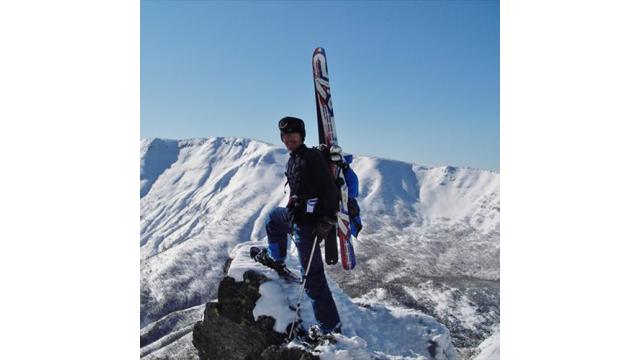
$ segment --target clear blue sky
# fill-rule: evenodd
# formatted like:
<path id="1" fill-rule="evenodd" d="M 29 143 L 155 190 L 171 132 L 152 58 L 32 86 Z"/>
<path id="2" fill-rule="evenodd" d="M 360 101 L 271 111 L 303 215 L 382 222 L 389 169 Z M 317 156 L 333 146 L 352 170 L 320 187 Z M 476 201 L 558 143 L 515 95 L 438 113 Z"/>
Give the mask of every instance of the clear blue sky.
<path id="1" fill-rule="evenodd" d="M 316 145 L 318 141 L 310 55 L 317 46 L 325 47 L 339 143 L 346 152 L 400 160 L 430 166 L 450 165 L 499 170 L 499 1 L 363 1 L 265 2 L 237 1 L 141 1 L 141 137 L 181 138 L 233 136 L 257 139 L 281 145 L 276 124 L 281 117 L 291 115 L 303 118 L 307 126 L 307 144 Z"/>

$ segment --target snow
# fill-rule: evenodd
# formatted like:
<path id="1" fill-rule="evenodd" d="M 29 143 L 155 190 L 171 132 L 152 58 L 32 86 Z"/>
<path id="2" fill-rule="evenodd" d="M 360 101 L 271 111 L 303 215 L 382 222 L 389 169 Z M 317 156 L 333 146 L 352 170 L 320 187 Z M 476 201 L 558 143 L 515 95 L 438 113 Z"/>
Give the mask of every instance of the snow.
<path id="1" fill-rule="evenodd" d="M 260 286 L 259 290 L 261 297 L 256 304 L 253 313 L 256 320 L 261 315 L 268 315 L 273 317 L 277 320 L 274 326 L 274 330 L 281 333 L 286 333 L 286 326 L 294 321 L 294 313 L 292 313 L 288 305 L 289 303 L 286 294 L 278 284 L 274 282 L 266 282 Z"/>
<path id="2" fill-rule="evenodd" d="M 361 192 L 360 200 L 365 226 L 361 237 L 367 241 L 356 241 L 358 258 L 367 258 L 369 254 L 386 253 L 386 257 L 373 265 L 380 269 L 390 265 L 390 259 L 401 259 L 410 271 L 426 276 L 448 275 L 467 276 L 494 280 L 499 278 L 499 176 L 494 172 L 445 166 L 433 168 L 391 160 L 368 157 L 356 157 L 352 166 L 360 178 Z M 470 242 L 477 248 L 469 254 Z"/>
<path id="3" fill-rule="evenodd" d="M 474 360 L 499 360 L 500 356 L 500 333 L 498 329 L 491 337 L 486 339 L 482 342 L 478 348 L 481 352 L 472 359 Z"/>
<path id="4" fill-rule="evenodd" d="M 141 329 L 140 334 L 140 340 L 141 346 L 140 353 L 140 357 L 147 360 L 154 359 L 164 359 L 168 358 L 179 359 L 197 358 L 197 350 L 191 345 L 193 325 L 196 321 L 201 320 L 205 308 L 204 304 L 187 309 L 173 312 L 159 320 Z"/>
<path id="5" fill-rule="evenodd" d="M 284 174 L 288 153 L 284 148 L 254 140 L 220 137 L 207 139 L 167 140 L 141 140 L 140 217 L 140 247 L 141 329 L 153 325 L 169 315 L 216 299 L 218 283 L 224 275 L 222 269 L 229 256 L 236 258 L 229 274 L 237 279 L 251 263 L 243 263 L 237 251 L 249 251 L 237 245 L 265 245 L 264 221 L 271 208 L 284 205 L 288 197 Z M 433 276 L 470 277 L 495 281 L 499 279 L 499 174 L 491 171 L 444 166 L 432 167 L 364 156 L 354 156 L 353 167 L 360 179 L 360 199 L 365 229 L 354 243 L 359 264 L 354 271 L 346 272 L 338 267 L 328 268 L 330 285 L 344 309 L 343 321 L 351 333 L 344 332 L 348 340 L 358 335 L 369 347 L 390 356 L 402 356 L 403 339 L 392 337 L 387 342 L 367 331 L 369 327 L 385 333 L 385 327 L 364 324 L 358 316 L 374 321 L 392 321 L 391 309 L 362 313 L 339 287 L 361 294 L 399 282 L 416 302 L 437 300 L 424 294 L 429 290 L 420 285 Z M 443 309 L 457 309 L 436 316 L 463 316 L 471 327 L 476 321 L 470 313 L 472 301 L 452 307 L 450 302 Z M 307 301 L 303 301 L 302 319 L 312 319 L 312 313 Z M 298 267 L 294 245 L 288 262 L 292 270 Z M 395 293 L 389 293 L 382 303 L 389 305 Z M 276 280 L 275 271 L 265 271 L 268 277 Z M 165 336 L 181 329 L 167 328 Z M 402 329 L 390 327 L 401 333 Z"/>
<path id="6" fill-rule="evenodd" d="M 398 307 L 390 307 L 371 301 L 361 300 L 355 301 L 343 292 L 332 280 L 328 279 L 343 325 L 342 335 L 338 335 L 336 344 L 328 345 L 316 348 L 322 359 L 370 359 L 375 357 L 405 359 L 430 359 L 427 349 L 428 339 L 438 343 L 436 360 L 455 359 L 456 355 L 447 329 L 431 317 L 415 310 Z M 260 315 L 272 316 L 276 320 L 274 330 L 286 334 L 286 326 L 293 321 L 294 313 L 289 306 L 296 306 L 301 285 L 287 283 L 278 277 L 275 271 L 251 260 L 249 256 L 249 248 L 255 244 L 239 244 L 232 252 L 234 258 L 227 273 L 237 281 L 242 281 L 242 274 L 249 270 L 257 272 L 271 280 L 262 283 L 259 290 L 261 295 L 253 312 L 256 321 Z M 303 297 L 301 308 L 301 318 L 306 329 L 315 323 L 310 303 Z M 290 247 L 288 256 L 289 266 L 295 266 L 296 255 Z"/>
<path id="7" fill-rule="evenodd" d="M 141 140 L 141 158 L 140 165 L 141 183 L 140 196 L 143 197 L 148 193 L 153 184 L 161 174 L 177 160 L 178 150 L 178 141 L 168 140 L 152 139 L 154 140 Z"/>
<path id="8" fill-rule="evenodd" d="M 459 295 L 457 300 L 453 302 L 454 293 L 455 289 L 443 289 L 439 291 L 431 286 L 431 281 L 428 281 L 416 287 L 405 287 L 404 290 L 415 300 L 421 303 L 425 303 L 429 300 L 435 304 L 434 309 L 436 313 L 443 317 L 455 312 L 455 318 L 460 319 L 466 327 L 474 327 L 481 323 L 484 319 L 476 311 L 470 299 L 465 295 Z"/>

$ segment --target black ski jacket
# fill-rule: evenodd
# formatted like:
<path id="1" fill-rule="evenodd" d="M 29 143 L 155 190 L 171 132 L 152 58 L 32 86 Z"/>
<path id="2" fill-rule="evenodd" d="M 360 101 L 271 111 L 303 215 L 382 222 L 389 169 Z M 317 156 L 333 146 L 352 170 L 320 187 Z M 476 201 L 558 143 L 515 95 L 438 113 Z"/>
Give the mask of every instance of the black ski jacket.
<path id="1" fill-rule="evenodd" d="M 290 153 L 290 157 L 287 163 L 286 171 L 286 175 L 290 189 L 290 199 L 294 198 L 290 203 L 288 207 L 293 213 L 294 222 L 298 223 L 305 218 L 316 218 L 324 216 L 335 218 L 336 212 L 339 208 L 339 194 L 337 185 L 323 154 L 317 148 L 308 148 L 304 143 L 299 148 Z M 319 198 L 313 214 L 308 214 L 307 211 L 306 201 L 313 198 Z"/>

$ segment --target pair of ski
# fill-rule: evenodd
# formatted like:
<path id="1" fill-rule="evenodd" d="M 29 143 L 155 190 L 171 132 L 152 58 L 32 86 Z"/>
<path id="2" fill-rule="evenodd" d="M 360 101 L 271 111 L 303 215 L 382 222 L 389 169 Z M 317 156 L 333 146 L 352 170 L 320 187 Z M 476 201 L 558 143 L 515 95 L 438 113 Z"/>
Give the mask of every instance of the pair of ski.
<path id="1" fill-rule="evenodd" d="M 342 167 L 337 166 L 342 160 L 341 150 L 338 145 L 336 129 L 329 82 L 326 55 L 323 48 L 315 48 L 312 60 L 319 138 L 319 143 L 329 149 L 331 160 L 330 167 L 340 189 L 340 206 L 337 212 L 337 222 L 335 228 L 325 240 L 325 262 L 330 265 L 336 264 L 338 260 L 338 253 L 336 237 L 339 241 L 342 266 L 346 270 L 352 270 L 356 264 L 355 254 L 352 242 L 350 220 L 348 212 L 348 190 Z"/>

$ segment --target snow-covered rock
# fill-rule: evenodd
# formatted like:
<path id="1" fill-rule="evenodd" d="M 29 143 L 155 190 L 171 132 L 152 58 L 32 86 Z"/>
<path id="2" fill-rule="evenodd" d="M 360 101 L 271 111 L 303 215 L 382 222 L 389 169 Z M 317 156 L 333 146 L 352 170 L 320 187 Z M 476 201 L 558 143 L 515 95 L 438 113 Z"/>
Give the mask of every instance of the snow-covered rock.
<path id="1" fill-rule="evenodd" d="M 294 319 L 293 307 L 297 302 L 300 285 L 288 283 L 278 278 L 274 271 L 251 260 L 249 256 L 250 245 L 241 244 L 233 252 L 234 259 L 229 266 L 227 276 L 221 282 L 217 302 L 207 304 L 204 320 L 196 324 L 193 337 L 202 358 L 244 358 L 248 356 L 257 356 L 269 347 L 281 345 Z M 447 329 L 432 318 L 416 311 L 403 308 L 391 308 L 377 303 L 361 301 L 356 304 L 331 281 L 330 286 L 344 323 L 341 334 L 335 334 L 335 343 L 325 343 L 310 351 L 322 359 L 434 359 L 438 360 L 455 359 L 456 354 Z M 307 328 L 315 322 L 309 303 L 305 302 L 301 308 L 302 327 Z M 304 348 L 300 342 L 295 340 L 285 346 L 290 349 Z"/>
<path id="2" fill-rule="evenodd" d="M 260 358 L 260 354 L 271 346 L 282 344 L 286 336 L 284 331 L 275 331 L 276 318 L 262 314 L 254 318 L 254 309 L 258 300 L 265 296 L 258 290 L 267 283 L 271 283 L 267 279 L 256 271 L 246 271 L 239 282 L 230 277 L 226 277 L 220 282 L 218 301 L 207 303 L 204 313 L 203 320 L 196 323 L 193 329 L 193 342 L 201 359 L 237 359 Z"/>

